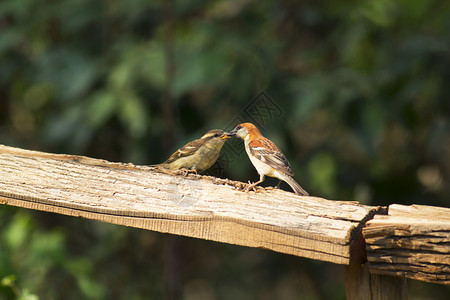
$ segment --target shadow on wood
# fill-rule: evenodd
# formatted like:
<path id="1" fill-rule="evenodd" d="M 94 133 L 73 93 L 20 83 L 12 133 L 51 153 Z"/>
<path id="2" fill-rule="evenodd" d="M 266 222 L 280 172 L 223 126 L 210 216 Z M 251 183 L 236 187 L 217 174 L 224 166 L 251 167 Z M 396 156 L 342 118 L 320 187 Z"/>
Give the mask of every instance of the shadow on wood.
<path id="1" fill-rule="evenodd" d="M 402 277 L 396 277 L 369 273 L 369 268 L 367 264 L 363 265 L 359 264 L 345 265 L 345 280 L 347 300 L 360 300 L 364 299 L 371 300 L 381 300 L 385 299 L 400 300 L 408 299 L 406 278 Z"/>

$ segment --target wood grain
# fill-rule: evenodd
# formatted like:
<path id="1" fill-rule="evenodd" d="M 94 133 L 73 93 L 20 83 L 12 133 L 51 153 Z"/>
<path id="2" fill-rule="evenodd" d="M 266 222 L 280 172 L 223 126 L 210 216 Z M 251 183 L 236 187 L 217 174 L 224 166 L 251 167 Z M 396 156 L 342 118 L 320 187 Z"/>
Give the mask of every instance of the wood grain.
<path id="1" fill-rule="evenodd" d="M 371 273 L 400 276 L 404 276 L 413 279 L 444 284 L 450 284 L 450 209 L 446 208 L 417 205 L 406 206 L 402 205 L 390 205 L 388 215 L 379 215 L 367 223 L 367 227 L 363 228 L 363 234 L 366 241 L 367 254 Z"/>
<path id="2" fill-rule="evenodd" d="M 359 300 L 363 299 L 372 300 L 377 300 L 390 299 L 401 300 L 408 299 L 408 295 L 406 278 L 402 277 L 397 277 L 375 274 L 370 274 L 368 264 L 363 265 L 359 264 L 353 264 L 351 265 L 345 266 L 344 276 L 346 289 L 346 300 Z"/>
<path id="3" fill-rule="evenodd" d="M 254 192 L 244 192 L 238 189 L 246 184 L 239 182 L 198 175 L 178 176 L 156 172 L 149 167 L 110 162 L 80 156 L 51 154 L 14 148 L 0 145 L 0 203 L 38 210 L 86 218 L 133 227 L 239 245 L 263 248 L 283 253 L 341 264 L 358 263 L 365 261 L 365 251 L 361 233 L 364 223 L 383 210 L 379 207 L 371 207 L 345 201 L 331 201 L 316 197 L 301 197 L 289 192 L 259 188 Z"/>

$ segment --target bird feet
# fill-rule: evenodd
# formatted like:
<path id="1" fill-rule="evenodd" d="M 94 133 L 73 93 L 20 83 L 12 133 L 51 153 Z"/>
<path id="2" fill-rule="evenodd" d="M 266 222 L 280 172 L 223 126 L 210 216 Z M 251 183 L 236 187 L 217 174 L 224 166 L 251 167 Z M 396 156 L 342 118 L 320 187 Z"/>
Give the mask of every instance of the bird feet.
<path id="1" fill-rule="evenodd" d="M 245 189 L 245 192 L 250 192 L 248 191 L 252 190 L 256 192 L 256 186 L 255 188 L 256 184 L 254 183 L 250 183 L 252 182 L 248 181 L 249 186 Z"/>
<path id="2" fill-rule="evenodd" d="M 192 174 L 198 175 L 197 171 L 194 169 L 191 170 L 191 169 L 182 168 L 182 169 L 177 170 L 177 174 L 180 174 L 184 176 L 188 176 L 189 173 L 194 173 Z"/>

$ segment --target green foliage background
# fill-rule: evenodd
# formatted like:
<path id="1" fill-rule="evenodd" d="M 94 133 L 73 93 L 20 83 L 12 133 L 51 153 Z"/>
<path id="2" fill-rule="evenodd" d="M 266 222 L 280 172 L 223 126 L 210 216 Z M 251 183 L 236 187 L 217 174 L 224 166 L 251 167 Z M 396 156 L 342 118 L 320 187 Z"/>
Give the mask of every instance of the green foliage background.
<path id="1" fill-rule="evenodd" d="M 231 129 L 260 92 L 265 91 L 282 111 L 280 116 L 263 116 L 263 133 L 276 142 L 290 160 L 298 180 L 311 194 L 332 199 L 355 200 L 368 205 L 421 204 L 449 207 L 450 182 L 450 116 L 449 85 L 450 6 L 448 1 L 429 0 L 369 1 L 254 1 L 250 0 L 214 1 L 187 0 L 167 1 L 5 0 L 0 2 L 0 144 L 58 153 L 79 154 L 116 161 L 150 164 L 163 161 L 173 150 L 213 128 Z M 0 299 L 162 299 L 345 299 L 342 266 L 312 261 L 265 251 L 172 236 L 84 220 L 0 206 Z M 257 174 L 246 156 L 233 151 L 234 146 L 225 147 L 218 176 L 245 181 L 257 179 Z M 409 281 L 410 299 L 443 299 L 449 292 L 448 287 Z"/>

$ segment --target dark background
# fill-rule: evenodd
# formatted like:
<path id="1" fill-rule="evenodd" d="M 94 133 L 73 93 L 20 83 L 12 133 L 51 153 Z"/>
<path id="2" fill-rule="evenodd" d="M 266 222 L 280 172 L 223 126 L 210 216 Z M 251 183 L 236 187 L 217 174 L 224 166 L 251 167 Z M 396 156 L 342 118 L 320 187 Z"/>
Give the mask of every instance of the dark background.
<path id="1" fill-rule="evenodd" d="M 148 164 L 160 163 L 179 147 L 214 128 L 231 130 L 240 121 L 252 121 L 281 148 L 290 161 L 299 183 L 313 195 L 330 199 L 355 200 L 367 205 L 422 204 L 449 207 L 450 181 L 450 119 L 449 82 L 450 6 L 447 1 L 419 0 L 387 1 L 268 1 L 237 0 L 231 1 L 103 1 L 69 0 L 60 1 L 4 0 L 0 2 L 0 144 L 56 153 L 78 154 L 115 161 Z M 0 299 L 14 299 L 20 294 L 26 299 L 126 299 L 345 299 L 343 266 L 284 255 L 272 252 L 167 235 L 81 219 L 0 206 L 0 295 Z M 243 151 L 241 141 L 228 142 L 219 161 L 209 174 L 242 181 L 255 180 L 259 177 Z M 410 299 L 444 299 L 450 292 L 448 287 L 409 280 L 408 285 Z M 277 181 L 268 178 L 266 185 L 274 185 Z"/>

